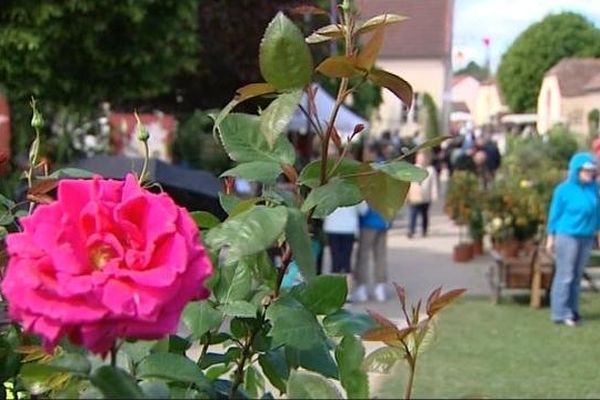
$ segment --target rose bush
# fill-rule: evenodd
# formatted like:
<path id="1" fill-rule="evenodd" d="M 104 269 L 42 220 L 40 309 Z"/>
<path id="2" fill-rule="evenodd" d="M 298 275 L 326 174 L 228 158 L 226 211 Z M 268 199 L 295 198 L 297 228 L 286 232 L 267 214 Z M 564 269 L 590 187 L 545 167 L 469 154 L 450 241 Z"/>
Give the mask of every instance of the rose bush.
<path id="1" fill-rule="evenodd" d="M 9 261 L 2 284 L 2 292 L 8 301 L 10 318 L 21 323 L 25 330 L 43 336 L 46 347 L 53 348 L 63 336 L 97 353 L 106 353 L 118 338 L 157 339 L 176 331 L 182 310 L 189 301 L 208 297 L 209 291 L 202 285 L 212 271 L 212 265 L 199 241 L 199 231 L 189 214 L 177 205 L 165 194 L 153 194 L 141 187 L 132 174 L 123 182 L 95 178 L 91 180 L 64 180 L 59 183 L 57 201 L 39 206 L 32 215 L 21 219 L 22 232 L 9 234 L 6 238 Z"/>

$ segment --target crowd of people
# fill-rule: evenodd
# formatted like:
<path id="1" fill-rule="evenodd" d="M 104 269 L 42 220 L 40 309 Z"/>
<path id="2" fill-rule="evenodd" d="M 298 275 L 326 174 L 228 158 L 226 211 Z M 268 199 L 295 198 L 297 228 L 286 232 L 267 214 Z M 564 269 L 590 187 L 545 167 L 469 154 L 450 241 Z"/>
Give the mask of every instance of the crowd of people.
<path id="1" fill-rule="evenodd" d="M 364 201 L 358 205 L 339 208 L 322 221 L 316 220 L 312 224 L 313 252 L 317 262 L 317 273 L 323 273 L 323 256 L 328 250 L 330 262 L 330 273 L 344 275 L 347 279 L 350 294 L 348 300 L 354 302 L 364 302 L 370 299 L 381 302 L 387 300 L 388 294 L 387 284 L 388 280 L 387 237 L 393 221 L 387 221 Z M 418 131 L 412 138 L 401 138 L 386 132 L 376 140 L 370 142 L 358 153 L 348 152 L 347 157 L 358 158 L 362 161 L 381 163 L 397 158 L 408 153 L 404 160 L 425 169 L 429 175 L 422 182 L 411 184 L 406 200 L 408 213 L 407 238 L 414 239 L 419 232 L 422 237 L 427 236 L 429 227 L 429 215 L 431 206 L 441 195 L 440 179 L 442 174 L 451 175 L 454 170 L 470 170 L 480 177 L 484 186 L 490 182 L 500 164 L 501 156 L 496 145 L 489 137 L 483 136 L 477 138 L 472 134 L 456 137 L 445 146 L 412 153 L 410 150 L 426 140 Z M 284 286 L 291 286 L 298 282 L 299 274 L 296 266 L 293 262 L 284 281 Z"/>

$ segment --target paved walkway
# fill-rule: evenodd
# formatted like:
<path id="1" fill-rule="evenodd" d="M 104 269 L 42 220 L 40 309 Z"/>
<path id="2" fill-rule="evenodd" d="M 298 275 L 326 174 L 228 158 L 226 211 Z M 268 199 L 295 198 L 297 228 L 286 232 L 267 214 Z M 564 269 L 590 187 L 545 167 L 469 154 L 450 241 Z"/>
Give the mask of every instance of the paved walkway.
<path id="1" fill-rule="evenodd" d="M 348 305 L 348 307 L 357 311 L 369 308 L 395 319 L 400 317 L 399 303 L 395 295 L 391 282 L 395 282 L 405 287 L 409 299 L 415 301 L 421 298 L 425 300 L 431 291 L 442 284 L 444 291 L 457 288 L 467 288 L 467 295 L 490 295 L 490 290 L 486 274 L 492 261 L 487 248 L 483 256 L 478 256 L 466 263 L 455 263 L 452 258 L 453 248 L 458 242 L 458 227 L 446 216 L 441 212 L 441 201 L 433 205 L 430 215 L 430 226 L 428 236 L 423 238 L 418 234 L 410 240 L 406 237 L 407 213 L 404 209 L 395 221 L 388 237 L 388 248 L 389 300 L 382 303 L 371 301 L 365 303 Z M 326 252 L 325 268 L 327 271 L 329 260 Z"/>

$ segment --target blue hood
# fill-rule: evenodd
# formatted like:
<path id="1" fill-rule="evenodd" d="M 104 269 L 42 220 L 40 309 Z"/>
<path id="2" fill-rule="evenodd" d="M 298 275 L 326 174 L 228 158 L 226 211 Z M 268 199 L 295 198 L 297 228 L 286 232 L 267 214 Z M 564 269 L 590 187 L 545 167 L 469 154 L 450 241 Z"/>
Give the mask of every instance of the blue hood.
<path id="1" fill-rule="evenodd" d="M 590 163 L 596 166 L 596 157 L 592 153 L 586 152 L 580 152 L 573 155 L 569 163 L 568 178 L 569 181 L 575 183 L 579 183 L 578 173 L 582 166 L 586 163 Z M 595 182 L 590 182 L 591 184 Z"/>

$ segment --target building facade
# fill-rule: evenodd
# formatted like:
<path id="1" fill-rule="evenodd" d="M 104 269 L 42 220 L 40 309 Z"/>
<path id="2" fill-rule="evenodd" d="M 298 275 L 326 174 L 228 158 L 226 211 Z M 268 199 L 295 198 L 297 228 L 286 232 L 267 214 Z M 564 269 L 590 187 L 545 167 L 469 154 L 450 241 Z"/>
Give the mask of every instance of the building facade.
<path id="1" fill-rule="evenodd" d="M 443 133 L 447 132 L 451 98 L 452 72 L 451 58 L 452 46 L 453 0 L 356 0 L 361 21 L 377 15 L 387 13 L 397 14 L 409 17 L 407 20 L 388 26 L 380 55 L 377 61 L 377 67 L 402 77 L 412 85 L 415 94 L 413 106 L 409 109 L 395 96 L 385 89 L 383 93 L 383 103 L 372 118 L 372 135 L 380 135 L 384 130 L 402 136 L 412 136 L 421 128 L 419 124 L 420 99 L 423 94 L 428 93 L 432 96 L 440 113 L 439 117 Z"/>

